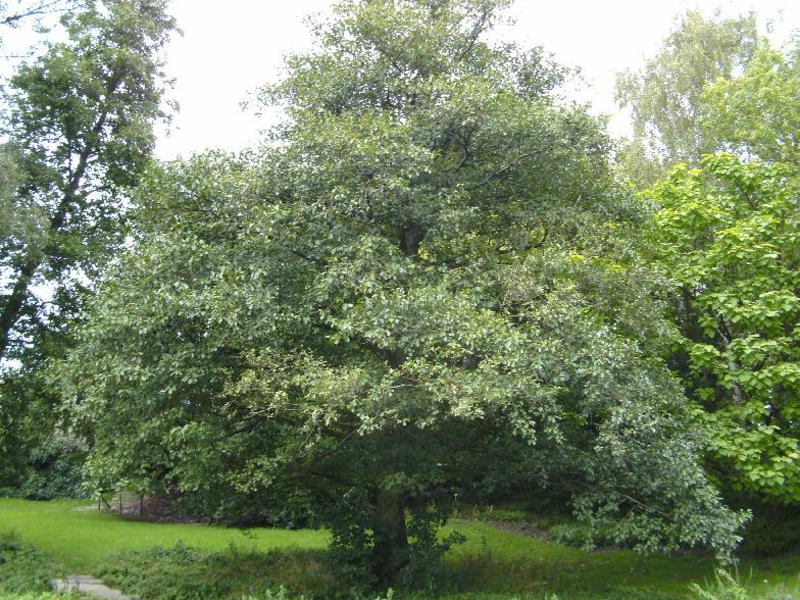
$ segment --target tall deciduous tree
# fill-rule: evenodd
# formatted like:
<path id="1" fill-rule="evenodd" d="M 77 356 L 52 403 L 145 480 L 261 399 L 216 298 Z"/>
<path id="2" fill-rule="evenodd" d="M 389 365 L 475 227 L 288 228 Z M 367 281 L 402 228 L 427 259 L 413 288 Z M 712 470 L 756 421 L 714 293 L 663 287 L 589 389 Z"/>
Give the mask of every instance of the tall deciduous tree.
<path id="1" fill-rule="evenodd" d="M 676 313 L 682 334 L 681 343 L 686 362 L 685 381 L 701 412 L 697 416 L 709 425 L 709 447 L 729 487 L 788 504 L 800 502 L 800 433 L 797 416 L 800 412 L 800 299 L 797 284 L 800 279 L 800 215 L 798 203 L 800 188 L 796 169 L 783 165 L 769 165 L 758 162 L 744 164 L 731 155 L 706 156 L 703 170 L 679 169 L 650 193 L 662 207 L 654 222 L 656 258 L 667 266 L 678 287 Z"/>
<path id="2" fill-rule="evenodd" d="M 770 503 L 796 504 L 800 498 L 800 474 L 797 470 L 798 436 L 794 415 L 798 409 L 797 366 L 797 234 L 797 178 L 800 155 L 796 131 L 800 123 L 800 112 L 797 43 L 785 53 L 771 49 L 763 39 L 743 72 L 732 78 L 720 78 L 705 88 L 699 99 L 703 107 L 700 125 L 721 147 L 736 152 L 738 158 L 725 154 L 705 157 L 702 170 L 680 169 L 649 194 L 661 208 L 655 219 L 654 259 L 667 267 L 677 285 L 674 316 L 682 331 L 680 370 L 691 395 L 703 410 L 702 419 L 711 425 L 710 447 L 716 468 L 728 488 Z"/>
<path id="3" fill-rule="evenodd" d="M 671 167 L 681 162 L 698 165 L 702 155 L 717 150 L 719 141 L 714 131 L 702 126 L 701 121 L 704 111 L 701 97 L 704 89 L 718 78 L 730 79 L 741 72 L 748 63 L 757 45 L 756 21 L 753 14 L 735 19 L 707 19 L 697 12 L 690 11 L 683 16 L 678 27 L 665 39 L 662 49 L 637 72 L 626 71 L 618 75 L 616 96 L 620 106 L 631 110 L 634 128 L 634 141 L 623 156 L 629 176 L 638 184 L 651 185 L 659 175 L 665 175 Z"/>
<path id="4" fill-rule="evenodd" d="M 732 79 L 720 79 L 703 93 L 702 100 L 707 109 L 701 123 L 706 131 L 711 132 L 732 151 L 771 162 L 784 162 L 800 166 L 800 96 L 797 91 L 800 87 L 800 39 L 784 52 L 770 48 L 766 41 L 762 42 L 743 75 Z"/>
<path id="5" fill-rule="evenodd" d="M 647 291 L 647 272 L 632 266 L 626 234 L 642 221 L 636 206 L 616 190 L 607 165 L 610 143 L 599 122 L 579 108 L 557 106 L 551 94 L 563 73 L 540 51 L 487 43 L 484 37 L 508 3 L 500 0 L 347 0 L 315 28 L 318 49 L 289 59 L 287 77 L 264 95 L 284 105 L 289 119 L 262 153 L 245 160 L 212 154 L 156 170 L 139 191 L 138 243 L 105 281 L 75 349 L 58 374 L 77 427 L 94 441 L 86 472 L 97 489 L 180 490 L 207 510 L 224 513 L 233 496 L 265 503 L 299 487 L 313 493 L 341 557 L 369 567 L 376 582 L 397 584 L 436 564 L 442 547 L 435 534 L 456 492 L 529 483 L 534 490 L 570 494 L 576 512 L 590 523 L 607 525 L 606 534 L 650 550 L 707 544 L 723 552 L 731 548 L 741 516 L 727 512 L 697 465 L 678 387 L 665 366 L 637 343 L 664 339 Z"/>
<path id="6" fill-rule="evenodd" d="M 166 12 L 166 0 L 107 0 L 87 3 L 84 9 L 67 12 L 62 18 L 69 40 L 49 45 L 43 55 L 20 65 L 5 87 L 2 161 L 10 167 L 0 182 L 0 209 L 5 217 L 0 238 L 0 367 L 3 379 L 0 394 L 2 419 L 16 418 L 18 423 L 6 429 L 19 433 L 36 379 L 22 377 L 34 373 L 42 360 L 59 355 L 63 341 L 59 334 L 74 315 L 88 282 L 95 277 L 101 264 L 119 247 L 123 236 L 120 221 L 124 212 L 124 189 L 134 184 L 149 159 L 153 146 L 153 122 L 164 117 L 162 102 L 163 80 L 161 50 L 175 24 Z M 48 2 L 39 8 L 51 8 Z"/>
<path id="7" fill-rule="evenodd" d="M 9 82 L 8 117 L 5 132 L 19 158 L 25 181 L 15 189 L 14 205 L 21 213 L 37 214 L 39 234 L 33 240 L 10 236 L 2 240 L 0 264 L 9 283 L 0 311 L 0 353 L 5 359 L 24 318 L 36 319 L 36 306 L 29 289 L 38 279 L 63 283 L 78 269 L 91 276 L 99 258 L 107 254 L 120 234 L 114 222 L 121 215 L 120 188 L 131 185 L 150 155 L 153 146 L 152 121 L 163 116 L 161 109 L 162 76 L 158 54 L 173 26 L 160 0 L 114 0 L 65 17 L 71 41 L 53 45 L 43 57 L 21 67 Z"/>

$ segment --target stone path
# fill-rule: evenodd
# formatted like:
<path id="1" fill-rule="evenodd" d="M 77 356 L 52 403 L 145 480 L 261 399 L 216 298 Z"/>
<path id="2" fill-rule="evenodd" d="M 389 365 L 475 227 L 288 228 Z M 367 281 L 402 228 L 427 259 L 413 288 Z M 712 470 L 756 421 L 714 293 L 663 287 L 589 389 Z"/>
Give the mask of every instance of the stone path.
<path id="1" fill-rule="evenodd" d="M 91 576 L 83 575 L 77 575 L 73 576 L 69 576 L 64 580 L 57 580 L 53 582 L 54 591 L 79 592 L 89 594 L 104 600 L 139 600 L 139 596 L 126 596 L 121 591 L 112 589 L 108 587 L 101 581 Z"/>

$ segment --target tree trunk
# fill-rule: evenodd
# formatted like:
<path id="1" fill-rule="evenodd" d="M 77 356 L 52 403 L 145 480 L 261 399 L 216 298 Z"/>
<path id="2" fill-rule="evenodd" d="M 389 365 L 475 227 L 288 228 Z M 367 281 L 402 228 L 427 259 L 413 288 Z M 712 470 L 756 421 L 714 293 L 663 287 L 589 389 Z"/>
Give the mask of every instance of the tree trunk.
<path id="1" fill-rule="evenodd" d="M 80 153 L 77 166 L 70 176 L 58 205 L 49 220 L 48 241 L 44 248 L 44 254 L 37 251 L 29 254 L 18 274 L 12 290 L 5 303 L 0 309 L 0 359 L 6 357 L 13 330 L 25 307 L 33 277 L 39 267 L 46 258 L 53 255 L 57 250 L 53 245 L 54 236 L 65 226 L 69 209 L 72 204 L 81 185 L 91 158 L 95 152 L 94 146 L 90 142 Z M 91 131 L 96 135 L 100 134 L 108 118 L 108 108 L 99 115 Z M 117 78 L 112 82 L 108 94 L 112 94 L 119 86 L 121 78 Z"/>
<path id="2" fill-rule="evenodd" d="M 411 221 L 405 228 L 402 233 L 400 247 L 403 253 L 413 256 L 417 255 L 421 242 L 424 237 L 424 233 L 420 224 L 415 221 Z"/>
<path id="3" fill-rule="evenodd" d="M 11 292 L 7 297 L 5 302 L 0 309 L 0 358 L 5 358 L 11 341 L 11 333 L 23 310 L 28 294 L 28 290 L 34 274 L 39 265 L 39 261 L 33 260 L 28 260 L 23 265 L 18 275 Z"/>
<path id="4" fill-rule="evenodd" d="M 390 586 L 395 584 L 399 573 L 409 562 L 409 547 L 405 519 L 405 514 L 401 495 L 394 492 L 381 490 L 377 492 L 375 515 L 373 561 L 374 571 L 378 578 L 380 584 Z"/>

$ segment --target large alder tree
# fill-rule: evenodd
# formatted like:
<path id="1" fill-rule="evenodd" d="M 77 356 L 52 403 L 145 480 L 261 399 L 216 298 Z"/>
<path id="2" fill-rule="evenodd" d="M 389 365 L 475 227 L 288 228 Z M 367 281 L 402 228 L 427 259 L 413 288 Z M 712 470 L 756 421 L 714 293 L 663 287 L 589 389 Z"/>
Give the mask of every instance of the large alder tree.
<path id="1" fill-rule="evenodd" d="M 653 350 L 668 339 L 648 290 L 655 281 L 634 263 L 629 234 L 644 219 L 640 209 L 614 186 L 608 164 L 610 143 L 599 122 L 579 106 L 559 105 L 554 92 L 565 74 L 541 51 L 485 41 L 508 3 L 503 0 L 346 0 L 315 26 L 316 50 L 289 58 L 285 79 L 264 91 L 265 101 L 283 104 L 288 118 L 263 148 L 238 158 L 214 153 L 154 169 L 138 191 L 134 250 L 121 257 L 101 287 L 74 351 L 57 374 L 76 429 L 93 443 L 85 474 L 94 489 L 177 493 L 202 512 L 228 517 L 243 505 L 268 504 L 301 493 L 313 499 L 322 523 L 332 529 L 336 557 L 383 586 L 424 580 L 447 544 L 435 537 L 455 494 L 528 485 L 531 493 L 568 496 L 577 515 L 612 539 L 649 550 L 706 545 L 723 554 L 733 547 L 743 516 L 726 510 L 696 462 L 697 435 L 691 431 L 679 387 Z"/>

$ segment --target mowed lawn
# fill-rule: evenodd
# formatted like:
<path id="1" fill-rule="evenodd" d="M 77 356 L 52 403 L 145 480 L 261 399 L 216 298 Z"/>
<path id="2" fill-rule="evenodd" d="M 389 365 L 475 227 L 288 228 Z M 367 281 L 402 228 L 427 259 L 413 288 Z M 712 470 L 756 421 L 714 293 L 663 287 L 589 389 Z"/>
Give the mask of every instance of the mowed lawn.
<path id="1" fill-rule="evenodd" d="M 500 530 L 484 522 L 455 522 L 446 529 L 456 529 L 467 537 L 467 542 L 450 551 L 447 561 L 456 573 L 461 591 L 504 595 L 510 593 L 525 595 L 566 590 L 575 592 L 619 588 L 664 594 L 677 597 L 689 597 L 688 586 L 693 582 L 702 584 L 713 579 L 715 563 L 711 557 L 702 555 L 646 556 L 626 551 L 589 552 Z M 128 550 L 183 544 L 207 550 L 223 550 L 233 545 L 250 550 L 264 551 L 281 548 L 324 548 L 330 539 L 325 531 L 254 528 L 243 531 L 213 526 L 181 524 L 159 524 L 123 520 L 113 514 L 94 511 L 76 511 L 71 509 L 88 505 L 87 501 L 64 501 L 36 502 L 13 499 L 0 499 L 0 531 L 14 529 L 22 541 L 40 548 L 74 573 L 90 573 L 104 556 Z M 756 595 L 777 589 L 793 595 L 800 592 L 800 556 L 792 555 L 779 558 L 742 560 L 737 567 L 741 578 Z"/>
<path id="2" fill-rule="evenodd" d="M 195 524 L 165 524 L 141 522 L 121 519 L 115 514 L 95 511 L 76 511 L 71 509 L 91 505 L 91 500 L 63 500 L 40 502 L 0 498 L 0 531 L 13 529 L 22 541 L 37 547 L 74 572 L 89 572 L 99 559 L 107 555 L 127 550 L 146 549 L 156 546 L 173 546 L 178 543 L 208 550 L 221 550 L 233 544 L 260 550 L 295 547 L 300 548 L 324 548 L 330 539 L 326 532 L 309 530 L 288 530 L 260 528 L 241 530 Z"/>
<path id="3" fill-rule="evenodd" d="M 718 565 L 712 556 L 695 554 L 649 556 L 630 551 L 601 551 L 589 552 L 555 543 L 501 531 L 486 523 L 474 522 L 454 527 L 467 536 L 467 542 L 450 552 L 449 562 L 458 567 L 467 579 L 467 589 L 492 593 L 514 592 L 522 594 L 569 591 L 601 593 L 609 588 L 620 588 L 683 597 L 696 598 L 688 592 L 690 583 L 704 585 L 714 581 L 714 572 Z M 779 590 L 800 599 L 800 555 L 775 558 L 741 560 L 735 568 L 741 580 L 756 596 Z M 478 559 L 482 553 L 489 556 L 489 561 Z"/>

